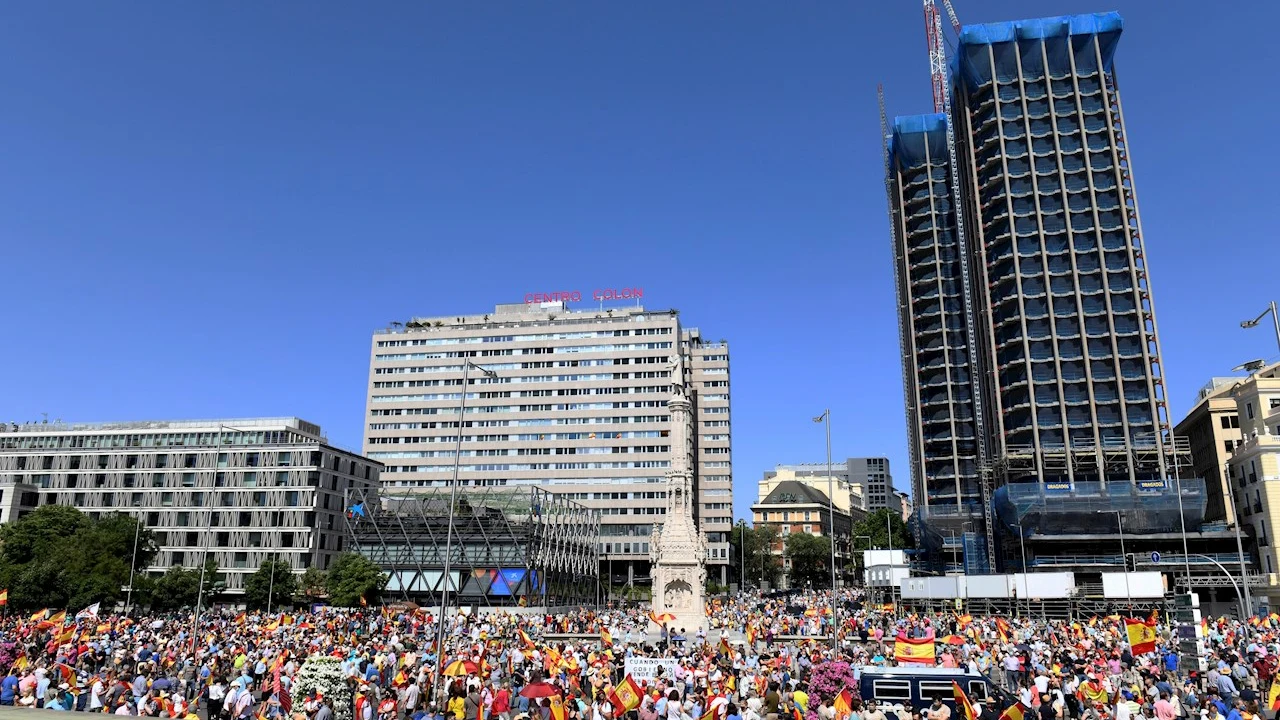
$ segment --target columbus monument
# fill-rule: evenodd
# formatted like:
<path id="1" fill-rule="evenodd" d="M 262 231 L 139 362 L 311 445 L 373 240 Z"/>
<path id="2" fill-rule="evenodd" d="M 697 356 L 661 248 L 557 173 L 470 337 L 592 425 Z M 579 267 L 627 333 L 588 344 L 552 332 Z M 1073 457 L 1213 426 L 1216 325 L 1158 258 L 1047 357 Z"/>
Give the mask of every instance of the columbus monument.
<path id="1" fill-rule="evenodd" d="M 670 414 L 670 433 L 671 461 L 666 476 L 667 505 L 665 519 L 660 532 L 652 541 L 653 585 L 652 609 L 655 615 L 669 613 L 676 618 L 666 624 L 670 630 L 687 630 L 690 634 L 705 625 L 706 544 L 694 521 L 693 510 L 695 502 L 691 462 L 692 404 L 685 389 L 683 357 L 681 353 L 674 361 L 671 373 L 672 395 L 667 404 Z"/>

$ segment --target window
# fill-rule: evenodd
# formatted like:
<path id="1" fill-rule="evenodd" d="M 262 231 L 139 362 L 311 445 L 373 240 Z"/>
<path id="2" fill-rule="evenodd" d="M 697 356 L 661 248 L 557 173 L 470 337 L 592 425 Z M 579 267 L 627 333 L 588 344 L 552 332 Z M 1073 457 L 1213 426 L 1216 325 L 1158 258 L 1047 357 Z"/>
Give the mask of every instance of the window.
<path id="1" fill-rule="evenodd" d="M 1246 403 L 1246 417 L 1251 420 L 1254 419 L 1254 411 L 1252 403 Z"/>
<path id="2" fill-rule="evenodd" d="M 238 568 L 243 568 L 247 567 L 247 552 L 235 552 L 233 558 L 233 567 Z"/>
<path id="3" fill-rule="evenodd" d="M 182 526 L 188 526 L 190 522 L 190 512 L 183 511 L 176 514 L 176 524 L 181 527 Z"/>
<path id="4" fill-rule="evenodd" d="M 952 682 L 921 680 L 919 682 L 919 693 L 922 698 L 931 699 L 937 696 L 941 696 L 945 698 L 949 698 L 954 696 Z M 945 693 L 952 692 L 950 696 Z M 984 687 L 984 694 L 986 692 Z"/>
<path id="5" fill-rule="evenodd" d="M 1280 408 L 1280 398 L 1269 398 L 1269 409 L 1275 409 Z"/>
<path id="6" fill-rule="evenodd" d="M 1233 451 L 1235 443 L 1233 440 L 1224 440 L 1224 449 L 1227 454 L 1231 454 Z"/>
<path id="7" fill-rule="evenodd" d="M 1234 414 L 1232 415 L 1223 415 L 1220 419 L 1220 424 L 1222 429 L 1239 429 L 1239 416 Z"/>
<path id="8" fill-rule="evenodd" d="M 873 685 L 873 697 L 878 700 L 908 701 L 912 698 L 910 680 L 874 680 Z M 922 686 L 926 683 L 922 682 Z"/>
<path id="9" fill-rule="evenodd" d="M 174 503 L 174 492 L 162 492 L 161 495 L 161 506 L 172 506 Z"/>
<path id="10" fill-rule="evenodd" d="M 156 488 L 161 488 L 165 486 L 165 477 L 163 473 L 153 473 L 151 480 L 151 487 Z"/>

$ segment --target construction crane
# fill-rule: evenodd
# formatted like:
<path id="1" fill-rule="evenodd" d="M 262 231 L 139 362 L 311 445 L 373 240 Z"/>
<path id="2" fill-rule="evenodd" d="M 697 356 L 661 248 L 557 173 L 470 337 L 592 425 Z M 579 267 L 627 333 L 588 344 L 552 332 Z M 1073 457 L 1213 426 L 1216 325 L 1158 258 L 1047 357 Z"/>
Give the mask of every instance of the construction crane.
<path id="1" fill-rule="evenodd" d="M 965 205 L 961 196 L 953 114 L 947 75 L 946 51 L 941 17 L 935 0 L 923 0 L 932 87 L 935 113 L 945 114 L 945 125 L 954 215 L 955 236 L 961 265 L 969 263 L 972 251 L 969 247 L 965 231 Z M 979 469 L 987 458 L 982 398 L 978 384 L 978 373 L 970 372 Z M 970 276 L 962 267 L 960 271 L 966 330 L 970 347 L 977 336 L 974 318 L 974 290 Z M 994 534 L 991 519 L 984 513 L 983 522 L 986 539 L 986 553 L 989 566 L 994 567 Z M 989 475 L 979 470 L 982 507 L 989 513 L 991 498 Z M 958 35 L 960 25 L 949 0 L 942 0 L 952 25 Z"/>

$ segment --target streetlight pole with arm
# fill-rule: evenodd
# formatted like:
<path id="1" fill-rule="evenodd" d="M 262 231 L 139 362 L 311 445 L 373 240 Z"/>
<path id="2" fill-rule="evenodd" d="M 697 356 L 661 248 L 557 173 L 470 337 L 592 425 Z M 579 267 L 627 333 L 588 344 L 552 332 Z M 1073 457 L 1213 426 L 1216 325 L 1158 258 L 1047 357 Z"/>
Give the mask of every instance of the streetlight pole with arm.
<path id="1" fill-rule="evenodd" d="M 837 574 L 835 545 L 834 482 L 832 470 L 830 423 L 830 411 L 828 407 L 821 416 L 813 418 L 814 422 L 824 422 L 826 434 L 827 469 L 829 512 L 829 537 L 831 570 L 832 598 L 832 647 L 834 653 L 838 650 L 838 612 L 836 600 L 837 586 Z"/>
<path id="2" fill-rule="evenodd" d="M 1263 317 L 1269 314 L 1272 316 L 1276 337 L 1278 347 L 1280 347 L 1280 312 L 1278 312 L 1277 303 L 1274 301 L 1270 301 L 1267 308 L 1255 318 L 1251 320 L 1241 321 L 1240 326 L 1246 329 L 1258 326 Z"/>

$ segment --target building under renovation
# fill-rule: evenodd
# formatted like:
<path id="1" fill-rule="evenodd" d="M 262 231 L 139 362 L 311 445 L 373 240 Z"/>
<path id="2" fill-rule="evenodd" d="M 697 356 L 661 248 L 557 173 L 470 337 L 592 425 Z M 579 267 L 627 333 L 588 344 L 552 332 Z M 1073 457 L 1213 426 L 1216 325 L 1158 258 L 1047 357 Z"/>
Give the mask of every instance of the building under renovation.
<path id="1" fill-rule="evenodd" d="M 389 577 L 383 596 L 438 606 L 443 601 L 460 606 L 560 606 L 593 603 L 597 600 L 599 557 L 599 512 L 565 497 L 534 487 L 495 487 L 470 488 L 457 494 L 450 513 L 450 487 L 400 494 L 354 492 L 348 499 L 346 520 L 355 550 L 382 567 Z"/>
<path id="2" fill-rule="evenodd" d="M 1122 531 L 1141 552 L 1174 551 L 1209 574 L 1221 573 L 1202 558 L 1232 539 L 1224 526 L 1204 526 L 1205 483 L 1191 475 L 1190 446 L 1170 429 L 1157 325 L 1115 66 L 1123 20 L 1111 13 L 962 26 L 953 20 L 956 52 L 947 59 L 940 15 L 931 0 L 925 2 L 935 94 L 935 113 L 897 118 L 885 131 L 886 184 L 892 227 L 917 536 L 939 570 L 977 574 L 1008 567 L 1079 566 L 1103 569 L 1126 562 L 1116 547 Z"/>

